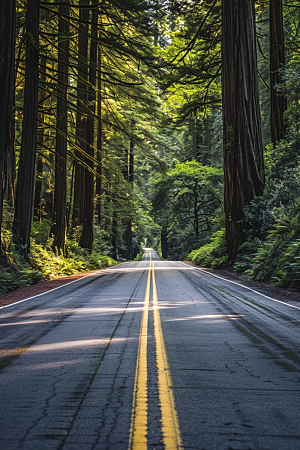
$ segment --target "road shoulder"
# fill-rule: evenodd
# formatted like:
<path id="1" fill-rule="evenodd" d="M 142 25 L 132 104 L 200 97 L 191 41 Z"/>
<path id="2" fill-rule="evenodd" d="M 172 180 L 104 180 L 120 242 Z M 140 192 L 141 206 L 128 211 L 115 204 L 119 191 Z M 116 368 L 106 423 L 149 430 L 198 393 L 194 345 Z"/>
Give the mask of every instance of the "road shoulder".
<path id="1" fill-rule="evenodd" d="M 291 301 L 300 303 L 300 293 L 291 291 L 274 285 L 270 283 L 262 282 L 257 281 L 248 279 L 244 276 L 234 273 L 232 269 L 215 269 L 203 268 L 196 265 L 190 262 L 182 261 L 184 263 L 206 271 L 206 272 L 214 274 L 224 278 L 230 281 L 242 284 L 247 287 L 254 289 L 265 295 L 275 298 L 281 301 Z"/>
<path id="2" fill-rule="evenodd" d="M 31 297 L 38 295 L 69 283 L 77 280 L 94 273 L 100 272 L 106 269 L 99 269 L 93 271 L 81 273 L 52 280 L 46 281 L 42 281 L 34 285 L 30 285 L 5 294 L 0 295 L 0 308 L 14 303 L 25 299 Z"/>

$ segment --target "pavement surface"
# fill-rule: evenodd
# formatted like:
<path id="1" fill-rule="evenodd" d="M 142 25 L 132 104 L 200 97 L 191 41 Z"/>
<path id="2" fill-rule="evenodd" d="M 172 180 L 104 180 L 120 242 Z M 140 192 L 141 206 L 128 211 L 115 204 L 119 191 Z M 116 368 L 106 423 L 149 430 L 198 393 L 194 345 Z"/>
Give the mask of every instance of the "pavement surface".
<path id="1" fill-rule="evenodd" d="M 300 341 L 299 337 L 300 305 L 296 302 L 279 300 L 205 270 L 179 262 L 161 261 L 152 249 L 145 249 L 144 261 L 126 263 L 88 275 L 40 295 L 0 308 L 0 450 L 61 449 L 65 450 L 182 449 L 221 450 L 300 450 Z"/>

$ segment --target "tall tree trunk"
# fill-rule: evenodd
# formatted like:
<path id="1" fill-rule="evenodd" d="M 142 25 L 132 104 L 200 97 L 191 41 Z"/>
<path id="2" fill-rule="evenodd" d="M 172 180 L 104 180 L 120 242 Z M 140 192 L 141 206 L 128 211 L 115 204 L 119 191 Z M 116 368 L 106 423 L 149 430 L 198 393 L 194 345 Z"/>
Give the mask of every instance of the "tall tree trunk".
<path id="1" fill-rule="evenodd" d="M 275 148 L 277 142 L 284 138 L 284 113 L 287 108 L 287 100 L 285 95 L 277 92 L 275 86 L 282 83 L 282 78 L 279 70 L 283 68 L 285 64 L 285 55 L 284 38 L 283 23 L 282 0 L 270 0 L 269 5 L 270 33 L 270 76 L 271 98 L 271 132 L 272 142 Z"/>
<path id="2" fill-rule="evenodd" d="M 34 217 L 40 222 L 42 218 L 42 186 L 43 166 L 42 155 L 37 155 L 36 172 L 35 192 L 34 197 Z M 44 124 L 45 116 L 43 111 L 46 92 L 44 88 L 44 84 L 46 80 L 46 58 L 42 56 L 41 61 L 41 69 L 40 80 L 42 86 L 40 92 L 40 98 L 39 102 L 42 109 L 39 115 L 38 136 L 38 144 L 40 145 L 41 151 L 44 143 L 45 138 L 44 133 Z"/>
<path id="3" fill-rule="evenodd" d="M 130 260 L 133 259 L 133 255 L 132 234 L 132 222 L 133 221 L 129 220 L 125 223 L 125 227 L 124 237 L 126 248 L 126 259 Z M 130 145 L 129 156 L 127 152 L 127 180 L 131 185 L 132 189 L 133 187 L 134 175 L 134 143 L 132 136 L 130 140 Z"/>
<path id="4" fill-rule="evenodd" d="M 13 224 L 13 241 L 17 250 L 24 256 L 25 260 L 29 260 L 30 244 L 30 235 L 32 218 L 34 186 L 35 180 L 35 169 L 37 134 L 38 91 L 38 75 L 39 53 L 38 49 L 39 31 L 39 18 L 40 0 L 28 0 L 27 4 L 26 27 L 27 31 L 26 44 L 26 63 L 24 97 L 24 107 L 19 165 L 15 207 L 15 212 Z"/>
<path id="5" fill-rule="evenodd" d="M 36 170 L 36 179 L 35 183 L 34 204 L 34 220 L 41 222 L 42 218 L 42 187 L 43 165 L 43 161 L 41 155 L 37 155 Z M 42 134 L 39 139 L 39 142 L 45 138 Z"/>
<path id="6" fill-rule="evenodd" d="M 134 174 L 134 142 L 132 137 L 130 140 L 130 144 L 129 161 L 129 167 L 128 180 L 131 184 L 132 189 L 133 188 Z"/>
<path id="7" fill-rule="evenodd" d="M 67 99 L 68 91 L 69 49 L 69 22 L 67 18 L 69 14 L 69 6 L 62 4 L 59 7 L 59 17 L 58 32 L 59 36 L 58 47 L 58 75 L 57 98 L 56 144 L 55 159 L 55 182 L 54 193 L 53 220 L 51 232 L 54 236 L 53 247 L 57 249 L 59 253 L 65 254 L 65 250 L 67 226 L 67 142 L 68 120 L 68 108 Z"/>
<path id="8" fill-rule="evenodd" d="M 101 78 L 102 74 L 102 59 L 100 43 L 98 45 L 97 57 L 98 75 L 97 73 L 98 81 L 98 87 L 97 100 L 97 142 L 97 163 L 96 192 L 96 219 L 99 226 L 101 224 L 102 206 L 102 151 L 102 82 Z M 99 33 L 98 38 L 100 38 L 100 26 L 99 29 Z"/>
<path id="9" fill-rule="evenodd" d="M 194 114 L 194 121 L 193 138 L 193 158 L 196 162 L 198 158 L 198 151 L 197 147 L 198 141 L 197 124 L 198 120 L 197 119 L 197 113 L 195 109 Z"/>
<path id="10" fill-rule="evenodd" d="M 166 231 L 165 232 L 161 231 L 161 241 L 162 257 L 163 259 L 167 259 L 168 257 L 168 235 Z"/>
<path id="11" fill-rule="evenodd" d="M 1 252 L 1 227 L 3 212 L 3 191 L 6 171 L 5 160 L 7 165 L 8 153 L 12 149 L 11 145 L 12 119 L 13 110 L 12 112 L 15 85 L 14 64 L 15 40 L 15 15 L 16 7 L 15 0 L 1 0 L 0 5 L 0 84 L 1 88 L 0 105 L 0 254 Z"/>
<path id="12" fill-rule="evenodd" d="M 113 257 L 116 261 L 117 259 L 117 231 L 118 233 L 117 226 L 117 220 L 114 216 L 112 219 L 112 259 Z"/>
<path id="13" fill-rule="evenodd" d="M 16 167 L 15 142 L 15 119 L 12 115 L 10 129 L 10 139 L 7 156 L 5 163 L 5 167 L 4 174 L 5 178 L 4 183 L 4 199 L 14 211 L 15 195 L 15 189 Z"/>
<path id="14" fill-rule="evenodd" d="M 92 10 L 91 39 L 90 47 L 89 72 L 88 110 L 87 129 L 87 154 L 94 158 L 94 151 L 95 131 L 94 120 L 96 96 L 96 76 L 97 54 L 97 46 L 98 14 L 97 10 Z M 91 170 L 85 167 L 85 193 L 84 214 L 83 229 L 80 244 L 83 248 L 86 248 L 92 251 L 93 237 L 93 224 L 94 202 L 94 176 Z M 94 170 L 94 163 L 89 159 L 87 159 L 87 166 Z"/>
<path id="15" fill-rule="evenodd" d="M 258 88 L 257 73 L 256 38 L 254 0 L 223 0 L 222 7 L 222 84 L 223 118 L 224 166 L 225 196 L 224 205 L 226 220 L 226 236 L 229 261 L 233 261 L 236 257 L 238 249 L 245 238 L 242 221 L 244 206 L 255 197 L 263 193 L 264 181 L 264 170 Z"/>
<path id="16" fill-rule="evenodd" d="M 85 163 L 87 158 L 78 150 L 81 149 L 86 154 L 87 150 L 86 138 L 87 140 L 87 88 L 88 84 L 87 69 L 88 35 L 88 30 L 87 25 L 89 17 L 88 0 L 80 0 L 79 3 L 80 7 L 79 12 L 79 17 L 80 21 L 79 26 L 78 49 L 78 72 L 77 95 L 76 135 L 76 144 L 79 149 L 76 150 L 76 157 Z M 83 225 L 84 219 L 85 183 L 85 173 L 84 166 L 77 161 L 75 161 L 74 194 L 72 224 L 74 226 Z"/>

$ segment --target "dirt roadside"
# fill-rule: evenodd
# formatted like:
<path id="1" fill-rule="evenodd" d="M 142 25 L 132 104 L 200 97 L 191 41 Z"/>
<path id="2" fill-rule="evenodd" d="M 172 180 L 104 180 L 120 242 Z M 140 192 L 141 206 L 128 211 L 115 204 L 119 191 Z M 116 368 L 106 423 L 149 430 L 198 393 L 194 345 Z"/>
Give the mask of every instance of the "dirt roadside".
<path id="1" fill-rule="evenodd" d="M 0 295 L 0 308 L 2 307 L 25 299 L 48 291 L 89 275 L 95 273 L 100 273 L 103 269 L 100 269 L 89 272 L 81 273 L 48 281 L 42 281 L 34 285 L 30 285 L 5 294 Z"/>

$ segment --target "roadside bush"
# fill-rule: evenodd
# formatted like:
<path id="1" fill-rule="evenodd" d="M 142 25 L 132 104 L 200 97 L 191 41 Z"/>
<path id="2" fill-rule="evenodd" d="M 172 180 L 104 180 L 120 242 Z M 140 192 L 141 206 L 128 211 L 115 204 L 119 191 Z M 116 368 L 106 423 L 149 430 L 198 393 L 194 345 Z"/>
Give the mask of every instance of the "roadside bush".
<path id="1" fill-rule="evenodd" d="M 31 269 L 23 270 L 19 272 L 12 270 L 11 271 L 9 267 L 0 272 L 0 295 L 4 294 L 17 289 L 28 286 L 32 284 L 35 284 L 43 279 L 43 275 L 40 271 Z"/>
<path id="2" fill-rule="evenodd" d="M 30 252 L 30 264 L 24 261 L 22 257 L 16 252 L 11 242 L 11 237 L 8 226 L 3 235 L 8 239 L 5 243 L 6 252 L 0 260 L 0 295 L 14 290 L 34 284 L 42 280 L 49 280 L 82 272 L 104 268 L 114 265 L 116 262 L 111 258 L 95 251 L 91 253 L 80 247 L 75 239 L 67 241 L 67 257 L 54 252 L 52 248 L 53 239 L 49 237 L 50 223 L 45 220 L 40 223 L 36 221 L 32 227 L 32 234 Z"/>
<path id="3" fill-rule="evenodd" d="M 276 220 L 274 227 L 270 230 L 266 240 L 262 241 L 256 240 L 250 240 L 246 242 L 240 247 L 239 252 L 234 268 L 236 272 L 245 274 L 247 277 L 261 281 L 271 282 L 279 286 L 287 287 L 298 289 L 300 285 L 300 254 L 299 223 L 299 214 L 297 217 L 290 219 L 284 216 Z"/>
<path id="4" fill-rule="evenodd" d="M 134 259 L 134 261 L 142 261 L 143 256 L 144 252 L 142 251 L 138 253 Z"/>
<path id="5" fill-rule="evenodd" d="M 50 219 L 44 219 L 40 222 L 36 221 L 32 222 L 31 231 L 31 236 L 36 244 L 47 244 L 49 237 L 51 227 L 51 223 Z"/>
<path id="6" fill-rule="evenodd" d="M 205 267 L 214 268 L 220 268 L 226 265 L 227 258 L 225 232 L 225 228 L 221 229 L 211 235 L 210 242 L 206 244 L 198 249 L 194 250 L 187 255 L 186 260 Z"/>
<path id="7" fill-rule="evenodd" d="M 11 232 L 14 214 L 12 208 L 9 207 L 6 201 L 4 201 L 3 204 L 3 219 L 1 225 L 1 248 L 4 253 L 8 253 L 9 249 L 12 236 L 12 232 Z"/>
<path id="8" fill-rule="evenodd" d="M 63 275 L 70 275 L 85 271 L 94 270 L 111 266 L 116 263 L 113 259 L 96 252 L 89 253 L 87 250 L 81 248 L 75 240 L 67 241 L 67 256 L 65 257 L 59 254 L 55 254 L 52 249 L 52 239 L 48 239 L 47 245 L 37 244 L 33 239 L 31 243 L 31 259 L 32 265 L 43 273 L 44 279 L 52 279 L 57 278 Z"/>

